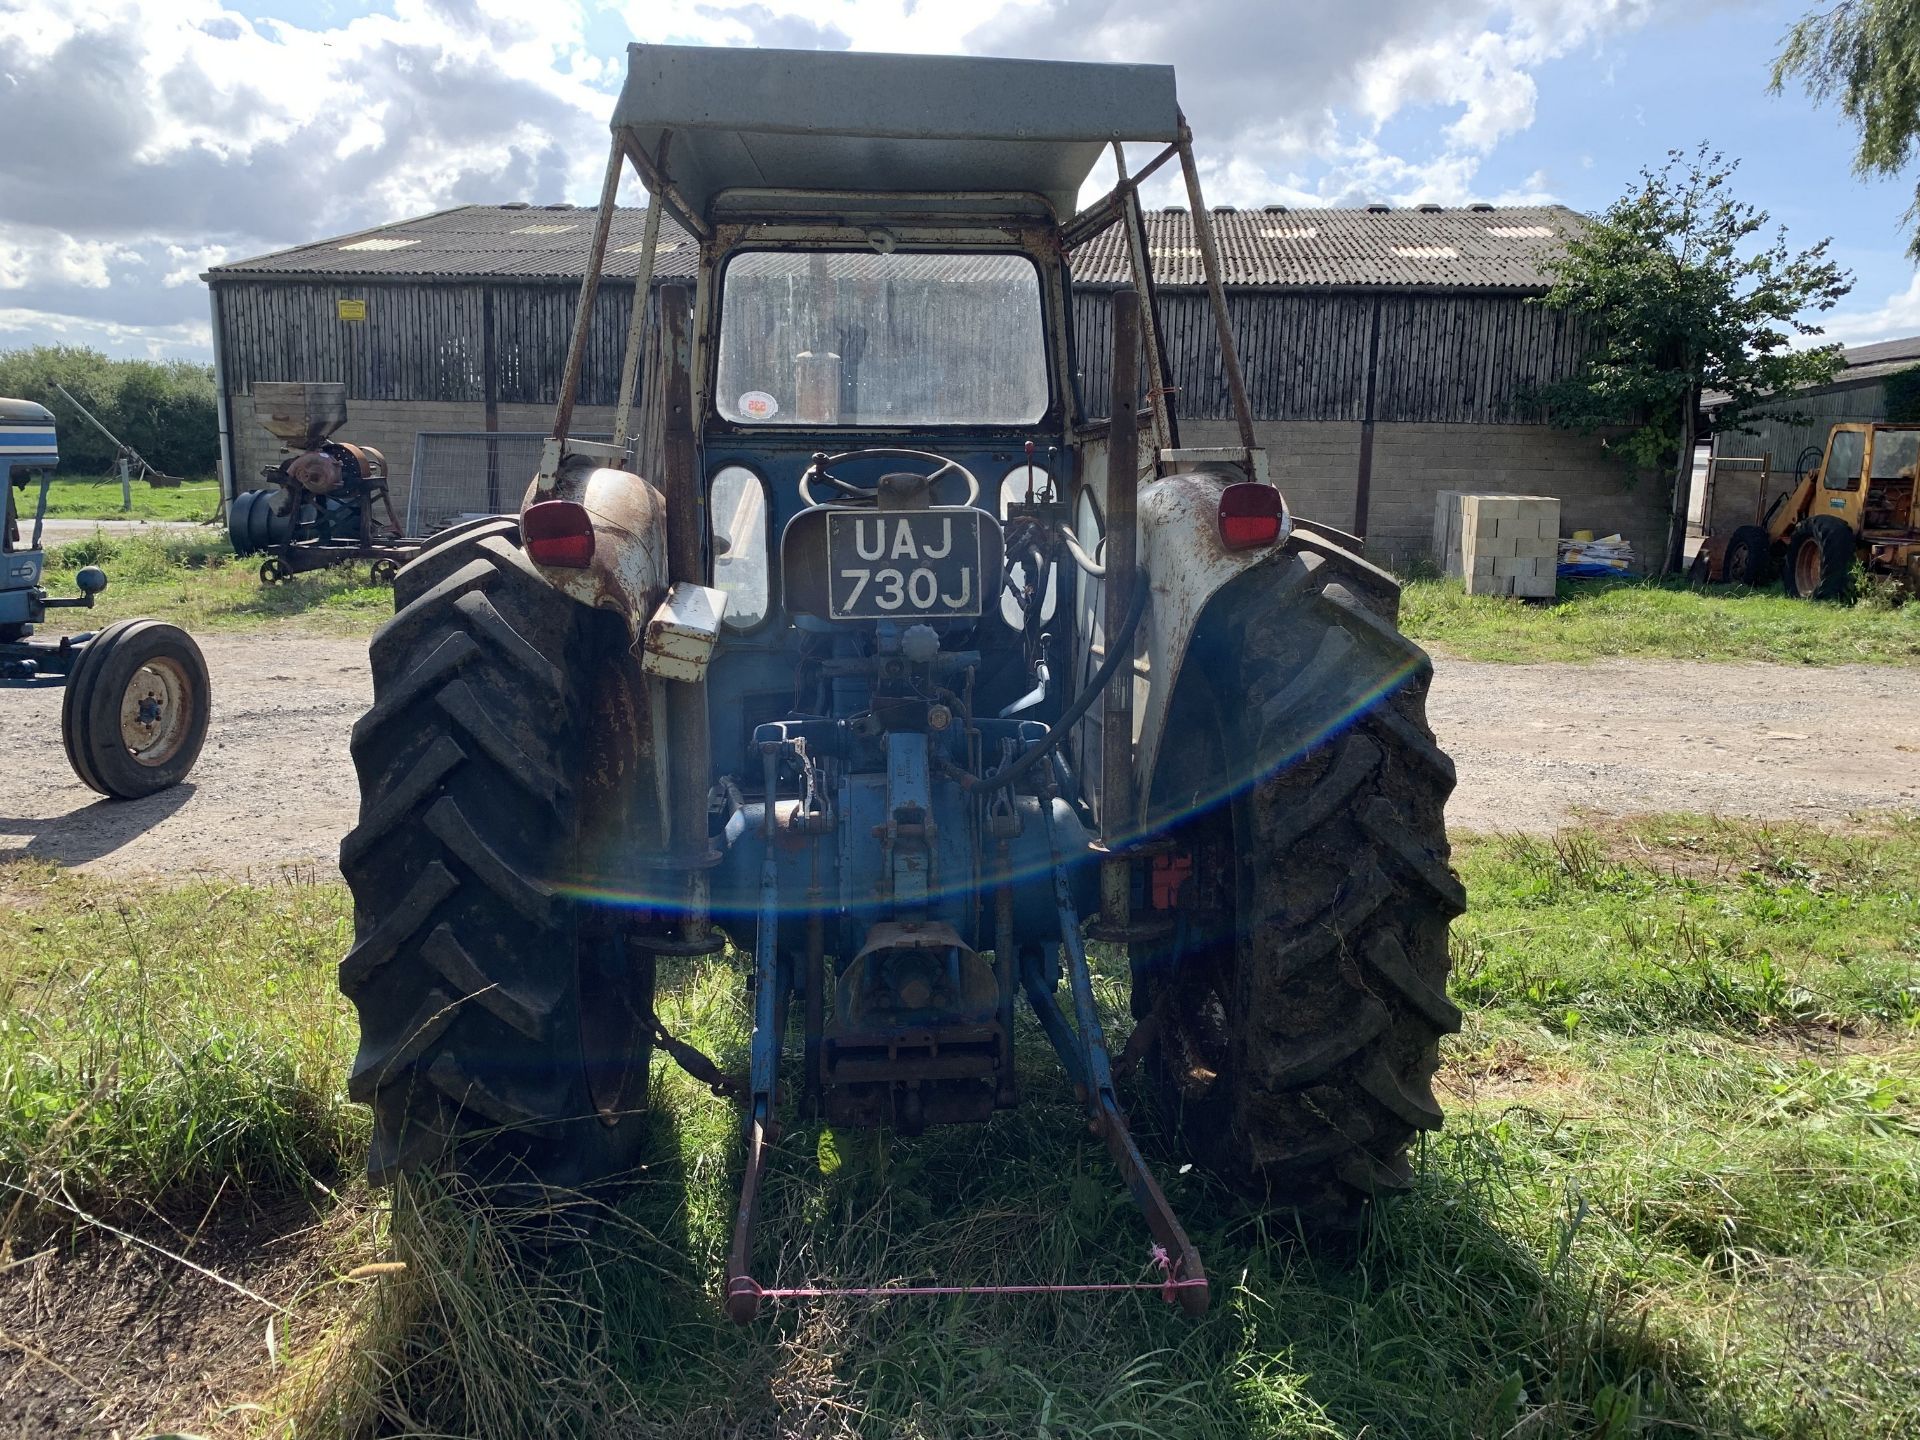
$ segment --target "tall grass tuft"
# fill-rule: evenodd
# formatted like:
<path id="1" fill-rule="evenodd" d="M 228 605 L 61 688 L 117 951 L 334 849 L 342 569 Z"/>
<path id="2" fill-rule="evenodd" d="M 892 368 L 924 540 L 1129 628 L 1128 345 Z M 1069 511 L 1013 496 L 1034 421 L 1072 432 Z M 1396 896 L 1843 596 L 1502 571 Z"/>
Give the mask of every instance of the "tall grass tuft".
<path id="1" fill-rule="evenodd" d="M 199 1213 L 222 1191 L 255 1199 L 316 1191 L 364 1141 L 363 1114 L 346 1103 L 340 1081 L 353 1050 L 353 1033 L 335 992 L 334 967 L 350 933 L 347 907 L 338 888 L 296 880 L 140 888 L 128 895 L 32 861 L 0 867 L 0 1178 L 10 1189 L 0 1215 L 52 1221 L 63 1203 L 105 1218 L 151 1209 Z"/>

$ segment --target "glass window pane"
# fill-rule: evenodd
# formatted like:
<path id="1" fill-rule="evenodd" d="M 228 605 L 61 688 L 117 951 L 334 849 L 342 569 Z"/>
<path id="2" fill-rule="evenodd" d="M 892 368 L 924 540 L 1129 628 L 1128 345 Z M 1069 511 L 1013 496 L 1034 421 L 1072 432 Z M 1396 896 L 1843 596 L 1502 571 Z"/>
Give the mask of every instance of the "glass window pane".
<path id="1" fill-rule="evenodd" d="M 1872 479 L 1879 480 L 1914 478 L 1916 462 L 1920 460 L 1920 431 L 1880 431 L 1875 433 L 1872 458 Z"/>
<path id="2" fill-rule="evenodd" d="M 1076 568 L 1078 586 L 1075 599 L 1078 615 L 1077 632 L 1090 644 L 1103 645 L 1100 611 L 1103 593 L 1102 581 Z M 1103 558 L 1104 525 L 1089 488 L 1082 488 L 1076 507 L 1075 531 L 1082 548 L 1098 559 Z"/>
<path id="3" fill-rule="evenodd" d="M 716 403 L 721 416 L 736 423 L 775 425 L 913 425 L 1030 423 L 1045 414 L 1049 399 L 1039 274 L 1031 262 L 1017 255 L 845 252 L 749 253 L 735 256 L 723 275 Z"/>
<path id="4" fill-rule="evenodd" d="M 1034 500 L 1044 500 L 1050 498 L 1052 481 L 1045 468 L 1022 464 L 1005 476 L 1001 482 L 999 498 L 999 516 L 1005 522 L 1011 503 L 1026 503 L 1030 487 Z M 1003 586 L 1001 601 L 1003 618 L 1009 626 L 1019 630 L 1024 624 L 1021 596 L 1027 584 L 1028 556 L 1009 552 L 1006 557 L 1006 576 L 1009 583 Z M 1041 620 L 1043 624 L 1052 619 L 1057 607 L 1058 567 L 1049 569 L 1046 593 L 1042 601 Z"/>
<path id="5" fill-rule="evenodd" d="M 1824 487 L 1830 490 L 1852 490 L 1858 488 L 1864 454 L 1864 436 L 1862 432 L 1849 430 L 1833 433 L 1824 471 Z"/>
<path id="6" fill-rule="evenodd" d="M 714 542 L 714 585 L 729 596 L 725 625 L 733 629 L 746 630 L 766 619 L 769 603 L 768 530 L 765 488 L 755 473 L 741 466 L 728 466 L 716 473 L 709 491 Z"/>

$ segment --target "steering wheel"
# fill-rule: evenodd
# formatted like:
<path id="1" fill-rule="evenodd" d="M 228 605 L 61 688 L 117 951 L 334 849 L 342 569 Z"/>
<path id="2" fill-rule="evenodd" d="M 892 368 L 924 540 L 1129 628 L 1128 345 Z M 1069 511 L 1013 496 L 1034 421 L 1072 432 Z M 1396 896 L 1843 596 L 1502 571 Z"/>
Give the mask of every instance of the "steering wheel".
<path id="1" fill-rule="evenodd" d="M 843 499 L 839 502 L 859 505 L 876 503 L 877 488 L 858 486 L 833 475 L 829 468 L 851 460 L 875 457 L 892 457 L 930 462 L 934 467 L 925 477 L 930 487 L 951 472 L 964 478 L 969 490 L 963 505 L 972 506 L 978 501 L 981 491 L 979 482 L 972 472 L 955 460 L 930 452 L 894 447 L 878 447 L 845 452 L 835 455 L 815 454 L 799 481 L 799 495 L 810 508 L 835 502 L 818 499 L 813 494 L 810 482 L 818 481 L 833 488 Z"/>

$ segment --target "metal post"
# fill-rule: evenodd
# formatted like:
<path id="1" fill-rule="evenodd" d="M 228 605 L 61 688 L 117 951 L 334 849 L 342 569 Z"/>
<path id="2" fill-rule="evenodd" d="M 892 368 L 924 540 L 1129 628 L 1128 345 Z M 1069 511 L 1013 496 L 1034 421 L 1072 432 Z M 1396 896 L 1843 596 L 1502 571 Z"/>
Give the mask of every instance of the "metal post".
<path id="1" fill-rule="evenodd" d="M 119 457 L 117 464 L 122 489 L 122 513 L 132 511 L 130 468 L 129 460 L 123 450 Z"/>
<path id="2" fill-rule="evenodd" d="M 1253 478 L 1251 452 L 1257 447 L 1243 374 L 1237 354 L 1223 290 L 1222 269 L 1210 215 L 1202 194 L 1192 147 L 1192 133 L 1184 117 L 1180 116 L 1177 141 L 1192 217 L 1192 221 L 1205 275 L 1210 304 L 1214 314 L 1221 348 L 1223 365 L 1244 449 L 1248 450 L 1249 479 Z"/>
<path id="3" fill-rule="evenodd" d="M 669 583 L 705 584 L 706 503 L 699 467 L 692 409 L 690 307 L 685 287 L 675 285 L 661 290 L 661 309 L 666 335 L 665 439 L 663 459 Z M 705 683 L 684 683 L 665 686 L 670 755 L 670 835 L 674 863 L 688 876 L 682 939 L 701 940 L 706 936 L 707 908 L 709 749 L 708 695 Z"/>
<path id="4" fill-rule="evenodd" d="M 222 508 L 230 504 L 235 494 L 235 485 L 229 400 L 227 395 L 223 332 L 219 287 L 209 284 L 209 293 L 218 439 L 218 464 Z"/>
<path id="5" fill-rule="evenodd" d="M 1154 429 L 1156 451 L 1167 449 L 1173 444 L 1167 410 L 1168 391 L 1159 339 L 1149 256 L 1136 187 L 1130 186 L 1122 142 L 1114 140 L 1112 146 L 1121 187 L 1126 187 L 1122 212 L 1135 288 L 1143 300 L 1139 310 L 1141 330 L 1147 352 L 1150 383 L 1148 401 Z"/>
<path id="6" fill-rule="evenodd" d="M 1106 544 L 1103 595 L 1105 644 L 1112 647 L 1124 630 L 1136 582 L 1137 547 L 1139 295 L 1124 288 L 1111 296 L 1113 346 L 1106 509 Z M 1103 696 L 1100 803 L 1101 835 L 1109 853 L 1102 861 L 1102 920 L 1114 931 L 1123 934 L 1130 923 L 1131 868 L 1128 859 L 1111 854 L 1130 839 L 1134 826 L 1133 765 L 1133 669 L 1130 655 L 1120 660 Z"/>
<path id="7" fill-rule="evenodd" d="M 659 195 L 649 189 L 649 203 L 643 229 L 641 256 L 634 287 L 633 308 L 627 333 L 612 441 L 615 446 L 625 446 L 630 429 L 633 403 L 641 368 L 641 357 L 646 327 L 646 311 L 651 292 L 663 204 Z M 671 138 L 671 131 L 664 133 L 660 143 L 660 163 L 664 165 Z"/>
<path id="8" fill-rule="evenodd" d="M 630 429 L 633 406 L 641 365 L 641 358 L 662 207 L 658 197 L 650 197 L 643 235 L 640 268 L 635 282 L 631 316 L 626 339 L 612 440 L 615 446 L 625 446 Z"/>
<path id="9" fill-rule="evenodd" d="M 591 327 L 593 305 L 602 271 L 624 159 L 624 146 L 616 139 L 611 148 L 581 289 L 575 324 L 565 365 L 551 435 L 563 441 L 569 433 Z M 542 475 L 543 488 L 551 488 L 552 476 Z"/>
<path id="10" fill-rule="evenodd" d="M 1364 393 L 1363 418 L 1356 479 L 1355 510 L 1352 531 L 1355 537 L 1365 542 L 1369 527 L 1371 479 L 1374 440 L 1379 346 L 1382 316 L 1382 299 L 1377 294 L 1373 301 L 1368 344 L 1367 372 Z"/>
<path id="11" fill-rule="evenodd" d="M 998 996 L 999 1035 L 996 1104 L 1009 1109 L 1016 1102 L 1016 1082 L 1014 1070 L 1014 1011 L 1018 964 L 1015 938 L 1011 851 L 1009 839 L 1001 837 L 996 846 L 998 881 L 995 890 L 995 973 Z"/>

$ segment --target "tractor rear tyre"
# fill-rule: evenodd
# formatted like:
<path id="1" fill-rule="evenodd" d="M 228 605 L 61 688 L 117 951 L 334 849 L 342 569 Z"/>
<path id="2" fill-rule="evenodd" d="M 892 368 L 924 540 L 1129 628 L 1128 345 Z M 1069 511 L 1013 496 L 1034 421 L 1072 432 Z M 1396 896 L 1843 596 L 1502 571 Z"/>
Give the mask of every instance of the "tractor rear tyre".
<path id="1" fill-rule="evenodd" d="M 1784 567 L 1784 587 L 1787 594 L 1797 598 L 1831 600 L 1843 600 L 1851 597 L 1856 546 L 1854 531 L 1845 522 L 1830 516 L 1814 516 L 1797 527 L 1788 542 Z"/>
<path id="2" fill-rule="evenodd" d="M 146 619 L 130 619 L 109 624 L 84 646 L 71 669 L 62 702 L 62 738 L 72 769 L 86 785 L 111 799 L 140 799 L 180 783 L 192 768 L 204 744 L 208 728 L 210 684 L 204 657 L 190 635 L 173 625 Z"/>
<path id="3" fill-rule="evenodd" d="M 1461 1027 L 1461 1014 L 1446 997 L 1449 922 L 1465 908 L 1464 890 L 1451 870 L 1442 812 L 1456 776 L 1424 720 L 1431 662 L 1397 630 L 1398 586 L 1390 576 L 1302 528 L 1281 560 L 1241 579 L 1221 623 L 1206 627 L 1185 663 L 1168 730 L 1183 736 L 1170 790 L 1155 780 L 1163 805 L 1219 793 L 1222 773 L 1238 790 L 1181 827 L 1197 858 L 1194 875 L 1231 874 L 1216 912 L 1228 915 L 1168 967 L 1144 966 L 1134 992 L 1136 1014 L 1160 1013 L 1151 1067 L 1163 1107 L 1189 1154 L 1228 1182 L 1319 1230 L 1351 1229 L 1373 1198 L 1410 1185 L 1409 1144 L 1442 1122 L 1431 1088 L 1440 1037 Z"/>
<path id="4" fill-rule="evenodd" d="M 339 967 L 340 987 L 358 1011 L 362 1037 L 348 1092 L 375 1113 L 368 1174 L 376 1185 L 425 1167 L 478 1183 L 499 1199 L 585 1188 L 632 1170 L 643 1153 L 651 966 L 633 962 L 567 889 L 577 870 L 595 696 L 587 688 L 625 652 L 624 629 L 612 614 L 580 606 L 555 590 L 526 563 L 512 528 L 485 522 L 434 545 L 395 576 L 396 612 L 371 641 L 375 704 L 354 728 L 351 749 L 361 788 L 360 822 L 341 844 L 341 866 L 355 900 L 355 943 Z"/>
<path id="5" fill-rule="evenodd" d="M 1737 528 L 1729 539 L 1724 565 L 1724 578 L 1727 583 L 1757 588 L 1766 585 L 1772 577 L 1773 564 L 1769 534 L 1759 525 L 1744 525 Z"/>

